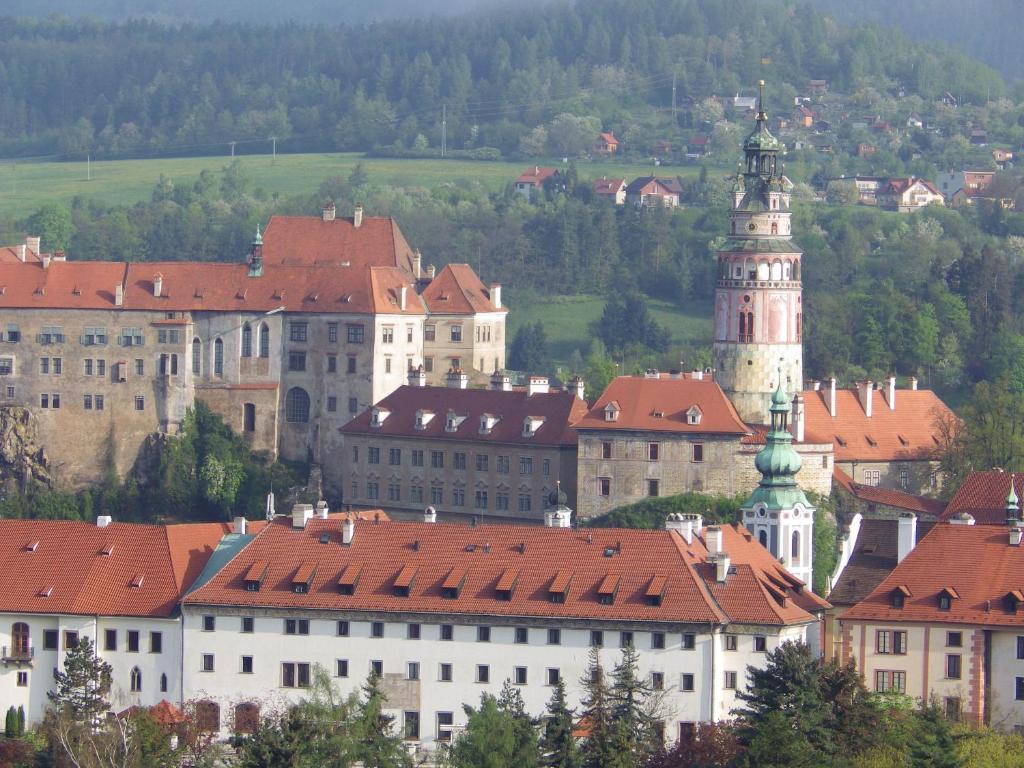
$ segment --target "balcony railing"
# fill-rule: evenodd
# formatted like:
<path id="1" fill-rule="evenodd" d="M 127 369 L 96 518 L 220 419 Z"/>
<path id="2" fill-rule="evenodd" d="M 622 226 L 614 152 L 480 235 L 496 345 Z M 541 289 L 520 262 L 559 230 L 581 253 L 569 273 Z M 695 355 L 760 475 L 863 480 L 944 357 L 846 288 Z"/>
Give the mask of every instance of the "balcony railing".
<path id="1" fill-rule="evenodd" d="M 0 658 L 5 664 L 31 662 L 34 658 L 34 647 L 9 647 L 5 645 L 2 648 L 2 654 L 0 654 Z"/>

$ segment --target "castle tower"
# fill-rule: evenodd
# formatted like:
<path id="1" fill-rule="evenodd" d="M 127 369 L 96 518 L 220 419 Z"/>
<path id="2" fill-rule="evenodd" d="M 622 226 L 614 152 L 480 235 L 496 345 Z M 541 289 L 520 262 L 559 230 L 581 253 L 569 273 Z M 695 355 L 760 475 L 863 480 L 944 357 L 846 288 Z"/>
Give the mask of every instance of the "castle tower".
<path id="1" fill-rule="evenodd" d="M 714 353 L 717 380 L 746 422 L 758 424 L 769 407 L 772 391 L 779 385 L 795 390 L 802 389 L 802 321 L 801 252 L 792 244 L 789 182 L 784 178 L 780 161 L 783 146 L 769 131 L 763 102 L 764 84 L 761 80 L 759 105 L 754 129 L 744 142 L 744 162 L 738 170 L 733 188 L 730 230 L 725 246 L 718 252 L 718 277 L 715 299 Z M 783 377 L 781 383 L 774 378 L 780 366 Z"/>
<path id="2" fill-rule="evenodd" d="M 814 508 L 796 483 L 795 476 L 802 464 L 802 459 L 792 445 L 792 438 L 787 425 L 790 408 L 788 399 L 780 383 L 771 398 L 770 417 L 770 430 L 766 436 L 766 446 L 756 455 L 755 464 L 762 477 L 758 487 L 752 493 L 741 509 L 743 524 L 783 565 L 789 572 L 810 586 L 812 580 Z"/>

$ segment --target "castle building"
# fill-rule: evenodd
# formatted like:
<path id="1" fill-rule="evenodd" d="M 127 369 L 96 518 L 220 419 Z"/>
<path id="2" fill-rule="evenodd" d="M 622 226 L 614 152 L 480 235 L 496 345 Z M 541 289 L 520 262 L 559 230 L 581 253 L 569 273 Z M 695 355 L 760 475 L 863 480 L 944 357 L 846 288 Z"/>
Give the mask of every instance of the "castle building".
<path id="1" fill-rule="evenodd" d="M 767 412 L 777 383 L 796 391 L 803 387 L 801 253 L 791 240 L 790 195 L 780 162 L 783 146 L 768 130 L 768 118 L 763 106 L 763 80 L 754 131 L 744 141 L 744 163 L 737 174 L 733 190 L 729 237 L 718 255 L 719 275 L 715 296 L 714 347 L 716 378 L 745 423 L 758 423 Z M 774 381 L 781 365 L 782 382 Z"/>

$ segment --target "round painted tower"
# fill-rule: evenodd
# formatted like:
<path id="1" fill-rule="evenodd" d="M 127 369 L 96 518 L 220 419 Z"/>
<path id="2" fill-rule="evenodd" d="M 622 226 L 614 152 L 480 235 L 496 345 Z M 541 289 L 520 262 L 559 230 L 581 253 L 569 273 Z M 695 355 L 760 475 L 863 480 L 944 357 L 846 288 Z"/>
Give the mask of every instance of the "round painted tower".
<path id="1" fill-rule="evenodd" d="M 738 171 L 733 189 L 729 233 L 725 246 L 717 253 L 719 271 L 715 299 L 714 354 L 717 380 L 745 422 L 760 423 L 768 411 L 773 391 L 780 385 L 792 391 L 802 390 L 802 318 L 801 251 L 792 243 L 789 183 L 782 174 L 782 144 L 769 132 L 763 104 L 763 80 L 754 129 L 744 142 L 744 161 Z M 777 381 L 777 371 L 782 370 L 782 381 Z"/>

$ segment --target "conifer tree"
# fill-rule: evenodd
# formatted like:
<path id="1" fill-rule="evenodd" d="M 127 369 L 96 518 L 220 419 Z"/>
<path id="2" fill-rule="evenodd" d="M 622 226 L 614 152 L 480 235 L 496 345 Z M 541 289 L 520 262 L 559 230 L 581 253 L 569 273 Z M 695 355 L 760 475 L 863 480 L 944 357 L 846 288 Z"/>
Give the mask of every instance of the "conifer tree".
<path id="1" fill-rule="evenodd" d="M 17 712 L 16 723 L 16 736 L 21 737 L 25 734 L 26 720 L 26 715 L 24 705 L 19 705 Z"/>
<path id="2" fill-rule="evenodd" d="M 522 768 L 535 768 L 538 764 L 538 744 L 537 733 L 534 722 L 525 711 L 525 704 L 520 690 L 511 684 L 511 680 L 506 679 L 497 701 L 498 710 L 511 718 L 511 726 L 513 738 L 513 752 L 516 765 Z"/>
<path id="3" fill-rule="evenodd" d="M 402 738 L 393 732 L 394 717 L 384 714 L 383 710 L 387 700 L 380 686 L 380 676 L 372 671 L 362 688 L 363 699 L 360 703 L 360 710 L 357 716 L 358 730 L 361 740 L 360 757 L 364 764 L 376 768 L 403 768 L 411 765 L 411 759 L 405 751 Z"/>
<path id="4" fill-rule="evenodd" d="M 111 666 L 96 655 L 93 643 L 88 637 L 81 637 L 76 647 L 69 650 L 64 660 L 64 671 L 55 668 L 54 674 L 56 689 L 47 693 L 48 698 L 59 709 L 64 709 L 79 723 L 95 723 L 111 707 L 106 698 L 111 688 Z"/>
<path id="5" fill-rule="evenodd" d="M 624 764 L 636 764 L 648 758 L 658 746 L 654 725 L 655 720 L 649 708 L 652 703 L 652 690 L 650 685 L 638 676 L 638 652 L 630 645 L 623 649 L 622 658 L 613 671 L 610 695 L 612 716 L 617 726 L 615 733 L 616 751 L 623 757 L 629 755 L 633 760 Z"/>
<path id="6" fill-rule="evenodd" d="M 588 670 L 581 682 L 585 692 L 583 703 L 582 721 L 587 732 L 581 747 L 581 761 L 583 768 L 606 768 L 614 763 L 613 747 L 614 729 L 614 719 L 607 680 L 600 659 L 600 653 L 598 647 L 591 647 L 590 652 Z"/>
<path id="7" fill-rule="evenodd" d="M 17 715 L 14 707 L 10 706 L 7 711 L 5 721 L 5 737 L 9 739 L 17 737 Z"/>
<path id="8" fill-rule="evenodd" d="M 956 738 L 948 721 L 934 700 L 921 707 L 917 715 L 913 737 L 910 741 L 910 754 L 912 765 L 916 768 L 960 768 L 964 761 L 959 757 L 956 747 Z"/>
<path id="9" fill-rule="evenodd" d="M 543 729 L 540 741 L 541 765 L 547 768 L 580 768 L 580 758 L 573 732 L 573 711 L 567 706 L 565 683 L 560 677 L 555 687 L 545 713 Z"/>

